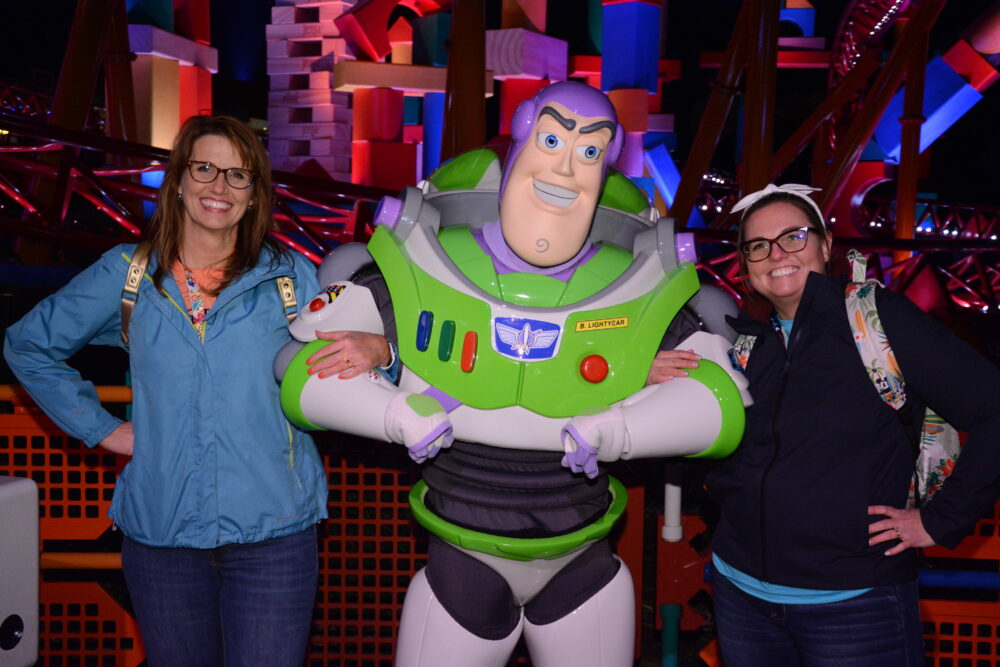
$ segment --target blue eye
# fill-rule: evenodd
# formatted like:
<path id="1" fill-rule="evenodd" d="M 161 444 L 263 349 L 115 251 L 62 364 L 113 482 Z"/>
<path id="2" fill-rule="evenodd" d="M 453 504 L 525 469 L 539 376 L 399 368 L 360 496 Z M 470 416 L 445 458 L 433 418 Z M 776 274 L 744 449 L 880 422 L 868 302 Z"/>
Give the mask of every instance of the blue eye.
<path id="1" fill-rule="evenodd" d="M 541 147 L 551 150 L 559 150 L 564 147 L 565 141 L 555 134 L 548 132 L 539 132 L 536 137 L 536 143 Z"/>
<path id="2" fill-rule="evenodd" d="M 594 162 L 599 159 L 602 154 L 602 149 L 592 145 L 583 145 L 577 147 L 576 152 L 581 159 L 587 162 Z"/>

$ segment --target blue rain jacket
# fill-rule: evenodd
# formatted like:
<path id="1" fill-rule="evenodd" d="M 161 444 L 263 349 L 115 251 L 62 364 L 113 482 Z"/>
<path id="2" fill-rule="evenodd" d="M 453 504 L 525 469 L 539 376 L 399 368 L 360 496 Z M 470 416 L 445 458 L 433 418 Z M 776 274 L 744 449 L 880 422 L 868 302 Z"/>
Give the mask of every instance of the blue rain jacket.
<path id="1" fill-rule="evenodd" d="M 283 415 L 271 364 L 279 348 L 291 339 L 275 278 L 284 274 L 293 278 L 300 307 L 319 291 L 314 267 L 298 254 L 274 260 L 266 249 L 257 265 L 224 289 L 207 315 L 204 344 L 199 338 L 186 311 L 179 287 L 167 273 L 160 293 L 149 278 L 156 264 L 152 256 L 138 295 L 129 329 L 133 405 L 134 453 L 117 482 L 109 515 L 128 537 L 149 546 L 209 548 L 231 543 L 250 543 L 293 534 L 326 517 L 327 487 L 323 465 L 311 437 L 290 424 Z M 86 344 L 121 346 L 121 293 L 135 244 L 114 247 L 55 294 L 41 301 L 6 333 L 4 357 L 24 388 L 63 431 L 93 447 L 122 422 L 102 408 L 93 386 L 64 362 Z"/>

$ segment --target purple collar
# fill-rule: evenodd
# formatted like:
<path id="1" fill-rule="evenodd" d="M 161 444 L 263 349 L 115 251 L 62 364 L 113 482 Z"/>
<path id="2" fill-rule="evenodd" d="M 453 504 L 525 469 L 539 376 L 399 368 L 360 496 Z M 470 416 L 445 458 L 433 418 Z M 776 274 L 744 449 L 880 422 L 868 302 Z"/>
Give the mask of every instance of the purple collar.
<path id="1" fill-rule="evenodd" d="M 576 268 L 591 258 L 597 251 L 597 247 L 588 241 L 574 257 L 561 264 L 549 267 L 540 267 L 529 263 L 517 256 L 504 239 L 499 221 L 494 221 L 484 225 L 481 230 L 474 230 L 473 235 L 484 251 L 493 259 L 494 267 L 498 274 L 515 273 L 531 273 L 549 276 L 565 282 L 569 280 Z"/>

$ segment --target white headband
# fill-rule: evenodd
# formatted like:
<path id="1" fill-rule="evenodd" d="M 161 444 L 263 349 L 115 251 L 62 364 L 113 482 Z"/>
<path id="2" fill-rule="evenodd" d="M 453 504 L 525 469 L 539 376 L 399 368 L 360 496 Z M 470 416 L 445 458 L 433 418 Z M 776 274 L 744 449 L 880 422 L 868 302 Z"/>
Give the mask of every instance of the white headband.
<path id="1" fill-rule="evenodd" d="M 816 213 L 821 223 L 825 225 L 824 217 L 817 203 L 808 194 L 812 192 L 817 192 L 822 189 L 800 184 L 789 183 L 782 185 L 769 184 L 764 188 L 743 197 L 734 205 L 731 211 L 736 212 L 748 209 L 759 200 L 775 193 L 786 193 L 800 198 L 809 204 Z"/>

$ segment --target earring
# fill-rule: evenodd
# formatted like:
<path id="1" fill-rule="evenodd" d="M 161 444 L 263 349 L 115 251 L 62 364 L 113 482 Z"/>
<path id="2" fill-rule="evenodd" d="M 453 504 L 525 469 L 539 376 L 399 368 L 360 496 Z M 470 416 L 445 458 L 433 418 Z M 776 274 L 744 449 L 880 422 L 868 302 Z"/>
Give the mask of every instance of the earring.
<path id="1" fill-rule="evenodd" d="M 177 197 L 178 202 L 183 202 L 183 197 L 182 193 L 178 192 Z"/>

